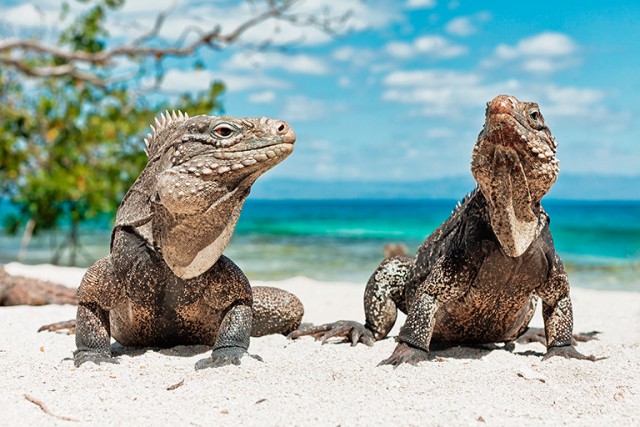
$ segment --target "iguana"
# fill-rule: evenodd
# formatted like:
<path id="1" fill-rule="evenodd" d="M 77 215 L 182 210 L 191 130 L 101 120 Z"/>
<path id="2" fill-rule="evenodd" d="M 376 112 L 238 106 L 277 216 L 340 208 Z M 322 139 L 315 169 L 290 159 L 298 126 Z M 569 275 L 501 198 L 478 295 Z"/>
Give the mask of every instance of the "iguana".
<path id="1" fill-rule="evenodd" d="M 313 335 L 317 338 L 344 337 L 354 345 L 360 342 L 370 345 L 386 336 L 394 325 L 398 309 L 407 314 L 407 321 L 402 327 L 394 353 L 380 364 L 398 365 L 404 363 L 416 364 L 428 359 L 430 343 L 471 344 L 511 342 L 524 333 L 534 313 L 538 296 L 542 300 L 547 349 L 546 357 L 558 355 L 581 359 L 594 357 L 581 355 L 572 345 L 572 311 L 567 274 L 555 249 L 549 228 L 549 218 L 539 202 L 557 179 L 559 163 L 555 156 L 557 145 L 545 122 L 537 104 L 519 101 L 512 96 L 500 95 L 487 104 L 485 123 L 473 150 L 471 171 L 477 183 L 476 189 L 462 201 L 449 218 L 426 239 L 414 257 L 391 257 L 382 262 L 367 283 L 364 296 L 366 324 L 346 321 L 298 329 L 291 336 Z"/>
<path id="2" fill-rule="evenodd" d="M 202 115 L 191 117 L 181 112 L 162 115 L 146 139 L 148 164 L 126 194 L 117 212 L 111 239 L 110 254 L 94 263 L 86 272 L 78 289 L 75 364 L 112 362 L 110 343 L 111 336 L 122 345 L 166 347 L 178 345 L 201 344 L 214 346 L 211 356 L 196 363 L 196 369 L 240 363 L 241 357 L 247 353 L 250 335 L 259 336 L 271 333 L 288 333 L 299 325 L 303 312 L 302 304 L 294 295 L 275 288 L 251 288 L 248 279 L 234 263 L 222 254 L 230 239 L 251 186 L 258 177 L 285 159 L 293 150 L 295 134 L 286 122 L 263 118 L 238 118 Z"/>
<path id="3" fill-rule="evenodd" d="M 22 276 L 15 276 L 7 273 L 3 266 L 0 266 L 0 306 L 29 305 L 36 306 L 50 304 L 76 304 L 77 300 L 75 294 L 75 289 L 51 282 Z"/>

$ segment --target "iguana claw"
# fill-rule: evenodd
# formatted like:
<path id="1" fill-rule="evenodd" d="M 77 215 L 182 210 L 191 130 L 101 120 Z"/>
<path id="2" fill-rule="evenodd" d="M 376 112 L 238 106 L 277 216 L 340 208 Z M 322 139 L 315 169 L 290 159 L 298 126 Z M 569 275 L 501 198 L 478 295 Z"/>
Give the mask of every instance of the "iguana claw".
<path id="1" fill-rule="evenodd" d="M 591 355 L 585 355 L 577 351 L 571 344 L 567 346 L 557 347 L 552 347 L 548 348 L 547 353 L 543 357 L 543 361 L 547 360 L 555 356 L 560 356 L 569 359 L 573 359 L 595 361 L 597 360 L 595 356 Z"/>
<path id="2" fill-rule="evenodd" d="M 73 352 L 74 360 L 74 365 L 78 367 L 87 362 L 91 362 L 97 365 L 104 363 L 119 364 L 119 361 L 106 352 L 87 350 L 77 350 Z"/>
<path id="3" fill-rule="evenodd" d="M 390 357 L 380 362 L 377 366 L 390 365 L 396 367 L 404 363 L 416 366 L 419 363 L 428 360 L 429 354 L 427 351 L 414 347 L 413 347 L 406 343 L 399 343 Z"/>
<path id="4" fill-rule="evenodd" d="M 356 346 L 359 342 L 371 347 L 375 342 L 372 332 L 363 325 L 357 322 L 341 320 L 333 323 L 329 323 L 317 326 L 311 325 L 303 325 L 289 335 L 289 338 L 296 339 L 303 336 L 313 336 L 316 340 L 320 340 L 324 345 L 329 339 L 339 337 L 350 342 L 352 346 Z"/>
<path id="5" fill-rule="evenodd" d="M 197 362 L 195 366 L 196 371 L 208 368 L 215 368 L 230 365 L 240 365 L 242 356 L 247 355 L 257 360 L 262 362 L 263 360 L 259 355 L 252 355 L 247 352 L 246 349 L 237 347 L 222 347 L 214 350 L 209 358 L 203 359 Z"/>

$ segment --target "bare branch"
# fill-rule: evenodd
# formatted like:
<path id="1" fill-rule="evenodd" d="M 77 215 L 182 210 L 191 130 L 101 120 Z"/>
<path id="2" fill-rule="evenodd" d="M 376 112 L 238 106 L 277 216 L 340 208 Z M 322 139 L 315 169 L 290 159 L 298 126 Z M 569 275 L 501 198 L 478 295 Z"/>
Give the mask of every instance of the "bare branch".
<path id="1" fill-rule="evenodd" d="M 22 51 L 26 53 L 36 53 L 48 55 L 55 58 L 71 62 L 86 62 L 98 65 L 105 65 L 105 59 L 103 54 L 98 54 L 80 51 L 66 51 L 59 48 L 41 43 L 35 40 L 31 40 L 13 39 L 0 43 L 0 53 L 6 52 L 11 53 L 18 51 Z M 1 63 L 8 63 L 9 57 L 0 57 Z"/>
<path id="2" fill-rule="evenodd" d="M 168 16 L 176 6 L 175 0 L 172 5 L 164 11 L 158 14 L 155 21 L 154 25 L 150 31 L 141 35 L 132 41 L 131 45 L 138 45 L 157 37 L 163 26 L 165 21 Z"/>
<path id="3" fill-rule="evenodd" d="M 68 76 L 81 81 L 87 82 L 99 87 L 105 87 L 107 82 L 92 73 L 84 73 L 76 69 L 70 64 L 55 66 L 32 67 L 24 62 L 13 58 L 1 58 L 0 62 L 17 70 L 27 76 L 44 78 Z"/>
<path id="4" fill-rule="evenodd" d="M 66 50 L 34 40 L 13 39 L 0 42 L 0 64 L 11 68 L 25 75 L 35 77 L 57 77 L 65 75 L 102 87 L 114 80 L 101 77 L 93 73 L 78 70 L 81 64 L 98 67 L 112 66 L 117 58 L 153 59 L 156 63 L 156 70 L 162 70 L 162 61 L 167 57 L 190 57 L 201 47 L 217 50 L 221 50 L 230 44 L 238 42 L 239 38 L 250 29 L 270 19 L 282 20 L 295 25 L 316 27 L 330 34 L 336 34 L 335 30 L 331 24 L 336 21 L 327 12 L 321 17 L 310 15 L 286 14 L 298 0 L 287 0 L 280 2 L 269 1 L 267 9 L 240 24 L 229 32 L 223 34 L 221 27 L 217 26 L 207 31 L 194 27 L 189 27 L 184 30 L 174 46 L 150 46 L 146 43 L 158 37 L 174 5 L 158 15 L 152 28 L 126 45 L 117 45 L 99 52 L 73 51 Z M 27 59 L 35 57 L 54 59 L 65 64 L 51 66 L 33 66 Z M 186 39 L 192 32 L 197 34 L 196 39 L 187 44 Z M 343 23 L 350 17 L 346 14 L 336 19 L 339 23 Z M 260 49 L 270 46 L 269 38 L 260 45 Z"/>

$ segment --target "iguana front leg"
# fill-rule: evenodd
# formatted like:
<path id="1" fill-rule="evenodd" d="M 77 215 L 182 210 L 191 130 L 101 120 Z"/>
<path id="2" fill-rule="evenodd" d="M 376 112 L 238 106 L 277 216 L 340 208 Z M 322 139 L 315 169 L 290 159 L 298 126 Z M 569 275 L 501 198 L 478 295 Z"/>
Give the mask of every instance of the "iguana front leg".
<path id="1" fill-rule="evenodd" d="M 595 361 L 595 357 L 583 355 L 576 350 L 572 344 L 573 319 L 572 306 L 569 294 L 569 285 L 568 278 L 563 265 L 557 254 L 553 254 L 550 272 L 546 283 L 536 291 L 544 303 L 542 311 L 545 329 L 547 352 L 542 360 L 546 360 L 554 356 Z"/>
<path id="2" fill-rule="evenodd" d="M 211 355 L 208 359 L 203 359 L 197 362 L 195 368 L 198 370 L 213 367 L 219 367 L 232 364 L 239 365 L 241 357 L 248 353 L 248 349 L 250 341 L 250 335 L 252 327 L 252 310 L 249 305 L 239 304 L 232 307 L 226 314 L 220 326 L 217 338 Z M 262 360 L 259 356 L 249 355 L 261 361 Z"/>
<path id="3" fill-rule="evenodd" d="M 405 297 L 404 290 L 407 276 L 413 262 L 413 258 L 405 257 L 393 257 L 383 261 L 370 278 L 366 286 L 364 294 L 364 308 L 366 321 L 363 326 L 360 322 L 343 320 L 318 326 L 312 325 L 299 328 L 289 336 L 294 339 L 306 335 L 310 335 L 325 342 L 330 338 L 341 337 L 350 342 L 354 347 L 359 341 L 370 347 L 377 340 L 384 339 L 395 324 L 398 308 L 405 313 Z"/>
<path id="4" fill-rule="evenodd" d="M 74 363 L 77 368 L 87 361 L 99 364 L 103 362 L 117 363 L 117 360 L 111 357 L 109 311 L 122 299 L 124 294 L 113 273 L 111 258 L 108 256 L 99 260 L 90 267 L 85 274 L 78 290 L 78 306 L 76 322 L 76 343 L 77 349 L 74 353 Z"/>
<path id="5" fill-rule="evenodd" d="M 423 292 L 417 296 L 410 310 L 405 324 L 402 328 L 398 338 L 399 343 L 390 357 L 382 361 L 379 365 L 391 365 L 395 366 L 405 363 L 415 365 L 420 362 L 428 360 L 429 347 L 435 324 L 435 315 L 439 304 L 436 297 L 426 292 Z"/>
<path id="6" fill-rule="evenodd" d="M 429 347 L 435 324 L 435 316 L 438 309 L 441 305 L 460 297 L 468 290 L 476 271 L 465 257 L 463 251 L 456 250 L 439 258 L 433 266 L 426 279 L 417 289 L 413 301 L 406 304 L 410 305 L 407 319 L 398 337 L 399 342 L 391 356 L 383 361 L 378 365 L 392 365 L 396 366 L 405 363 L 415 365 L 420 362 L 428 360 Z"/>
<path id="7" fill-rule="evenodd" d="M 114 363 L 119 363 L 111 357 L 109 312 L 100 308 L 99 304 L 93 303 L 79 303 L 77 312 L 76 343 L 77 348 L 74 352 L 74 363 L 77 368 L 86 362 L 91 362 L 99 364 L 103 362 Z"/>

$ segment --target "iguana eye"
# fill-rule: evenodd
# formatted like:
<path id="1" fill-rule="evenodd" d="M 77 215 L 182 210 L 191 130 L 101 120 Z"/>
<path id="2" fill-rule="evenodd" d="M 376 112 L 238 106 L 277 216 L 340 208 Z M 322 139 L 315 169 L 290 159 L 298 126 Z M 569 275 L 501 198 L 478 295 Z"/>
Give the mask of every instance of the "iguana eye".
<path id="1" fill-rule="evenodd" d="M 212 131 L 213 135 L 219 137 L 224 138 L 228 137 L 233 134 L 236 130 L 235 128 L 228 124 L 224 123 L 223 123 L 214 127 Z"/>
<path id="2" fill-rule="evenodd" d="M 530 123 L 532 127 L 538 130 L 542 130 L 545 126 L 541 115 L 539 110 L 537 109 L 531 109 L 528 114 Z"/>

